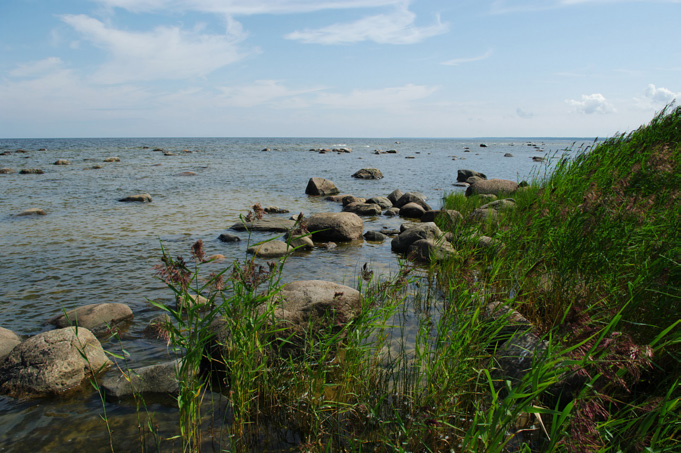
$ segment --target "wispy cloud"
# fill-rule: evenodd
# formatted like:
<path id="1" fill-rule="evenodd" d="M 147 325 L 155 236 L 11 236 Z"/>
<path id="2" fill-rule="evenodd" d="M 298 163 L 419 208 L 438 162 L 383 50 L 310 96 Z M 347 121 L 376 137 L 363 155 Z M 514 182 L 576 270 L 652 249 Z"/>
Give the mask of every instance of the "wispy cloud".
<path id="1" fill-rule="evenodd" d="M 412 102 L 420 100 L 425 98 L 437 91 L 438 87 L 432 87 L 421 85 L 408 84 L 400 87 L 393 87 L 371 90 L 354 90 L 348 94 L 334 93 L 321 93 L 315 98 L 313 102 L 327 107 L 355 109 L 381 109 L 392 108 L 398 106 L 406 107 Z"/>
<path id="2" fill-rule="evenodd" d="M 231 87 L 224 87 L 220 88 L 221 94 L 221 101 L 231 106 L 246 107 L 251 107 L 276 103 L 288 99 L 296 98 L 302 95 L 318 92 L 324 88 L 320 87 L 314 87 L 303 89 L 291 89 L 274 80 L 260 80 L 250 85 Z M 299 99 L 294 102 L 284 103 L 289 106 L 301 107 Z"/>
<path id="3" fill-rule="evenodd" d="M 197 30 L 185 30 L 178 27 L 158 27 L 148 32 L 135 32 L 116 29 L 86 15 L 63 15 L 62 20 L 73 28 L 96 46 L 105 49 L 110 55 L 110 60 L 97 71 L 94 81 L 107 84 L 143 80 L 166 79 L 183 79 L 205 75 L 217 69 L 242 59 L 246 54 L 237 46 L 244 36 L 236 26 L 222 35 L 201 33 Z"/>
<path id="4" fill-rule="evenodd" d="M 676 99 L 681 99 L 681 93 L 676 93 L 666 88 L 662 87 L 657 87 L 653 84 L 649 84 L 645 92 L 645 97 L 657 104 L 666 104 L 671 102 Z"/>
<path id="5" fill-rule="evenodd" d="M 603 95 L 599 93 L 588 95 L 582 95 L 580 100 L 566 100 L 566 104 L 573 106 L 578 111 L 585 114 L 590 114 L 597 113 L 602 114 L 615 113 L 616 109 L 611 105 Z"/>
<path id="6" fill-rule="evenodd" d="M 491 49 L 482 54 L 478 56 L 465 58 L 457 58 L 442 62 L 443 65 L 456 66 L 462 64 L 474 62 L 484 60 L 490 57 L 493 53 Z"/>
<path id="7" fill-rule="evenodd" d="M 681 0 L 495 0 L 491 6 L 491 12 L 498 14 L 521 12 L 533 12 L 578 5 L 595 4 L 635 3 L 639 2 L 674 3 L 681 3 Z"/>
<path id="8" fill-rule="evenodd" d="M 369 16 L 350 23 L 339 23 L 316 29 L 307 29 L 293 32 L 285 36 L 287 39 L 300 41 L 305 43 L 328 44 L 343 44 L 370 41 L 383 44 L 413 44 L 447 32 L 449 28 L 449 24 L 441 22 L 440 17 L 436 17 L 435 23 L 429 26 L 420 27 L 415 25 L 416 15 L 408 9 L 405 4 L 388 13 Z"/>
<path id="9" fill-rule="evenodd" d="M 285 14 L 300 13 L 339 9 L 370 8 L 404 4 L 405 0 L 93 0 L 103 5 L 112 8 L 120 8 L 135 12 L 164 11 L 197 11 L 217 13 L 235 16 L 240 15 L 271 14 Z"/>
<path id="10" fill-rule="evenodd" d="M 63 63 L 61 59 L 57 57 L 50 57 L 41 60 L 18 64 L 16 68 L 10 71 L 8 75 L 15 77 L 33 77 L 40 76 L 53 71 L 62 66 Z"/>

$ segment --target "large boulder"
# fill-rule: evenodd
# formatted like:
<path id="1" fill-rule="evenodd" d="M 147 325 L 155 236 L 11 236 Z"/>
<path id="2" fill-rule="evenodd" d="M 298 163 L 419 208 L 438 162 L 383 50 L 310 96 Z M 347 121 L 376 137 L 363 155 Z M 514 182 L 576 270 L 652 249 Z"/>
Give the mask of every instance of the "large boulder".
<path id="1" fill-rule="evenodd" d="M 486 175 L 482 173 L 472 170 L 465 169 L 461 169 L 457 171 L 457 181 L 460 182 L 469 182 L 468 179 L 475 176 L 480 178 L 484 180 L 487 179 Z"/>
<path id="2" fill-rule="evenodd" d="M 337 242 L 350 241 L 362 238 L 364 223 L 362 219 L 356 214 L 348 212 L 343 212 L 339 213 L 321 213 L 312 215 L 307 220 L 307 228 L 312 234 L 313 240 L 318 241 L 332 241 Z"/>
<path id="3" fill-rule="evenodd" d="M 147 193 L 142 193 L 144 194 L 139 194 L 126 197 L 118 200 L 121 202 L 152 202 L 152 197 Z"/>
<path id="4" fill-rule="evenodd" d="M 133 313 L 129 306 L 119 303 L 104 303 L 102 304 L 93 304 L 82 306 L 50 319 L 48 323 L 56 326 L 60 328 L 71 326 L 77 326 L 88 329 L 94 334 L 98 336 L 107 335 L 122 325 L 129 322 L 133 319 Z"/>
<path id="5" fill-rule="evenodd" d="M 319 196 L 330 195 L 338 194 L 340 192 L 333 182 L 329 180 L 322 178 L 318 177 L 314 177 L 309 180 L 305 193 L 309 195 Z"/>
<path id="6" fill-rule="evenodd" d="M 381 179 L 384 177 L 381 171 L 375 168 L 365 168 L 355 172 L 352 176 L 353 178 L 364 179 Z"/>
<path id="7" fill-rule="evenodd" d="M 286 336 L 290 335 L 299 336 L 307 334 L 312 329 L 318 331 L 326 327 L 339 328 L 354 319 L 360 312 L 362 297 L 358 291 L 350 287 L 332 282 L 317 280 L 302 280 L 292 282 L 284 286 L 276 296 L 276 306 L 274 313 L 277 324 L 286 329 L 284 332 Z"/>
<path id="8" fill-rule="evenodd" d="M 14 347 L 21 343 L 21 338 L 16 334 L 12 331 L 8 329 L 0 327 L 0 364 L 7 357 Z"/>
<path id="9" fill-rule="evenodd" d="M 467 196 L 482 194 L 493 194 L 498 196 L 502 194 L 510 194 L 516 191 L 519 185 L 514 181 L 502 179 L 491 179 L 489 180 L 480 180 L 475 182 L 468 187 L 465 194 Z"/>
<path id="10" fill-rule="evenodd" d="M 404 193 L 400 189 L 396 189 L 388 195 L 387 198 L 391 201 L 392 205 L 395 205 L 396 203 Z"/>
<path id="11" fill-rule="evenodd" d="M 391 242 L 391 248 L 394 252 L 403 253 L 408 252 L 410 246 L 415 242 L 422 239 L 425 239 L 435 243 L 444 235 L 435 223 L 427 222 L 426 223 L 416 224 L 407 227 L 396 237 Z"/>
<path id="12" fill-rule="evenodd" d="M 177 359 L 172 361 L 129 370 L 127 374 L 117 373 L 112 376 L 108 376 L 101 382 L 107 398 L 114 398 L 118 399 L 135 395 L 162 394 L 175 394 L 179 391 L 179 386 L 177 378 L 178 371 L 181 365 L 181 360 Z"/>
<path id="13" fill-rule="evenodd" d="M 96 337 L 88 330 L 84 328 L 69 327 L 61 329 L 45 332 L 28 339 L 13 349 L 0 367 L 0 391 L 14 397 L 32 397 L 60 393 L 77 387 L 85 380 L 95 375 L 111 364 Z"/>
<path id="14" fill-rule="evenodd" d="M 381 214 L 382 208 L 377 204 L 369 203 L 355 202 L 344 206 L 343 211 L 346 212 L 351 212 L 361 216 L 377 216 Z"/>
<path id="15" fill-rule="evenodd" d="M 286 232 L 295 226 L 296 222 L 294 220 L 277 217 L 265 217 L 261 219 L 256 219 L 250 222 L 246 221 L 238 222 L 231 226 L 230 228 L 236 231 L 258 231 L 281 232 Z"/>

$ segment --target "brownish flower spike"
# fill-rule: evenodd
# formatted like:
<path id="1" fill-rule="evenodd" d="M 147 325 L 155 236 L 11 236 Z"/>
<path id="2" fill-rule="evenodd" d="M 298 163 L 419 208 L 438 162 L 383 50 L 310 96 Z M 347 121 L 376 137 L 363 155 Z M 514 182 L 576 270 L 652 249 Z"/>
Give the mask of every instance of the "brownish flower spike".
<path id="1" fill-rule="evenodd" d="M 201 263 L 205 262 L 205 252 L 203 246 L 203 241 L 199 238 L 192 246 L 192 250 L 191 252 L 192 256 L 197 262 Z"/>

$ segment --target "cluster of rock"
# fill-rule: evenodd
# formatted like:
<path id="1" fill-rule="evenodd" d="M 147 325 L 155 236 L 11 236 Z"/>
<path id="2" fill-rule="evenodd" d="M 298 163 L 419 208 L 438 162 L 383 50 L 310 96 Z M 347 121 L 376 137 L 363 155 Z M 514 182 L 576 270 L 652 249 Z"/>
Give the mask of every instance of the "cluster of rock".
<path id="1" fill-rule="evenodd" d="M 312 148 L 308 151 L 315 152 L 316 152 L 320 154 L 325 154 L 333 152 L 339 154 L 351 153 L 353 149 L 349 148 L 335 148 L 331 149 L 327 148 Z"/>

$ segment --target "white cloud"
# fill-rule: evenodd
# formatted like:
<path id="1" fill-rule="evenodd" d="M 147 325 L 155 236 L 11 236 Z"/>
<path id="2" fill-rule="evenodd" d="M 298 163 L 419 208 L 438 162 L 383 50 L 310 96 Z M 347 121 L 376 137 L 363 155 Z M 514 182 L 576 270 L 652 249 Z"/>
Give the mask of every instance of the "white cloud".
<path id="1" fill-rule="evenodd" d="M 260 80 L 251 85 L 236 87 L 224 87 L 220 89 L 222 93 L 220 100 L 231 106 L 248 107 L 270 104 L 274 102 L 279 102 L 278 106 L 294 106 L 298 108 L 302 106 L 298 96 L 315 92 L 317 92 L 323 88 L 315 88 L 317 87 L 296 90 L 287 88 L 274 80 Z M 280 102 L 286 100 L 291 102 Z"/>
<path id="2" fill-rule="evenodd" d="M 314 99 L 314 103 L 333 108 L 364 109 L 380 109 L 402 107 L 406 107 L 412 102 L 428 97 L 436 91 L 439 87 L 431 87 L 420 85 L 407 84 L 403 86 L 372 90 L 353 90 L 350 94 L 327 93 L 321 93 Z"/>
<path id="3" fill-rule="evenodd" d="M 183 11 L 197 11 L 219 13 L 229 15 L 280 14 L 301 13 L 335 9 L 344 9 L 367 8 L 404 4 L 406 0 L 94 0 L 108 7 L 122 8 L 134 12 L 142 12 L 166 10 Z"/>
<path id="4" fill-rule="evenodd" d="M 617 111 L 606 99 L 603 95 L 599 93 L 588 95 L 582 95 L 580 100 L 566 100 L 566 103 L 576 108 L 577 111 L 587 114 L 599 113 L 604 114 L 613 113 Z"/>
<path id="5" fill-rule="evenodd" d="M 653 103 L 658 104 L 667 104 L 677 98 L 681 99 L 681 93 L 676 93 L 666 88 L 661 87 L 657 88 L 654 84 L 649 84 L 645 92 L 645 97 L 652 101 Z"/>
<path id="6" fill-rule="evenodd" d="M 490 57 L 493 53 L 491 49 L 483 54 L 478 56 L 465 58 L 458 58 L 449 60 L 442 63 L 444 65 L 456 66 L 462 64 L 479 61 L 484 60 Z"/>
<path id="7" fill-rule="evenodd" d="M 491 6 L 491 11 L 498 14 L 520 12 L 533 12 L 572 6 L 576 5 L 595 4 L 601 4 L 653 2 L 660 3 L 680 3 L 681 0 L 495 0 Z"/>
<path id="8" fill-rule="evenodd" d="M 9 72 L 10 76 L 17 77 L 30 77 L 39 76 L 52 71 L 61 66 L 63 63 L 61 59 L 57 57 L 50 57 L 48 58 L 31 62 L 18 64 L 17 67 Z"/>
<path id="9" fill-rule="evenodd" d="M 448 24 L 442 23 L 438 15 L 435 23 L 429 26 L 419 27 L 414 25 L 416 15 L 407 9 L 405 4 L 390 13 L 365 17 L 354 22 L 334 24 L 326 27 L 315 29 L 308 29 L 293 32 L 285 36 L 288 39 L 300 41 L 305 43 L 330 44 L 354 43 L 364 41 L 372 41 L 383 44 L 413 44 L 434 36 L 446 33 L 449 28 Z"/>
<path id="10" fill-rule="evenodd" d="M 149 32 L 133 32 L 116 29 L 86 15 L 63 15 L 62 20 L 72 27 L 95 45 L 108 51 L 112 58 L 100 68 L 95 75 L 95 80 L 100 83 L 110 84 L 141 80 L 168 79 L 183 79 L 205 75 L 217 69 L 242 59 L 245 55 L 238 47 L 238 43 L 245 37 L 238 32 L 221 35 L 202 34 L 198 31 L 189 31 L 174 27 L 158 27 Z"/>

